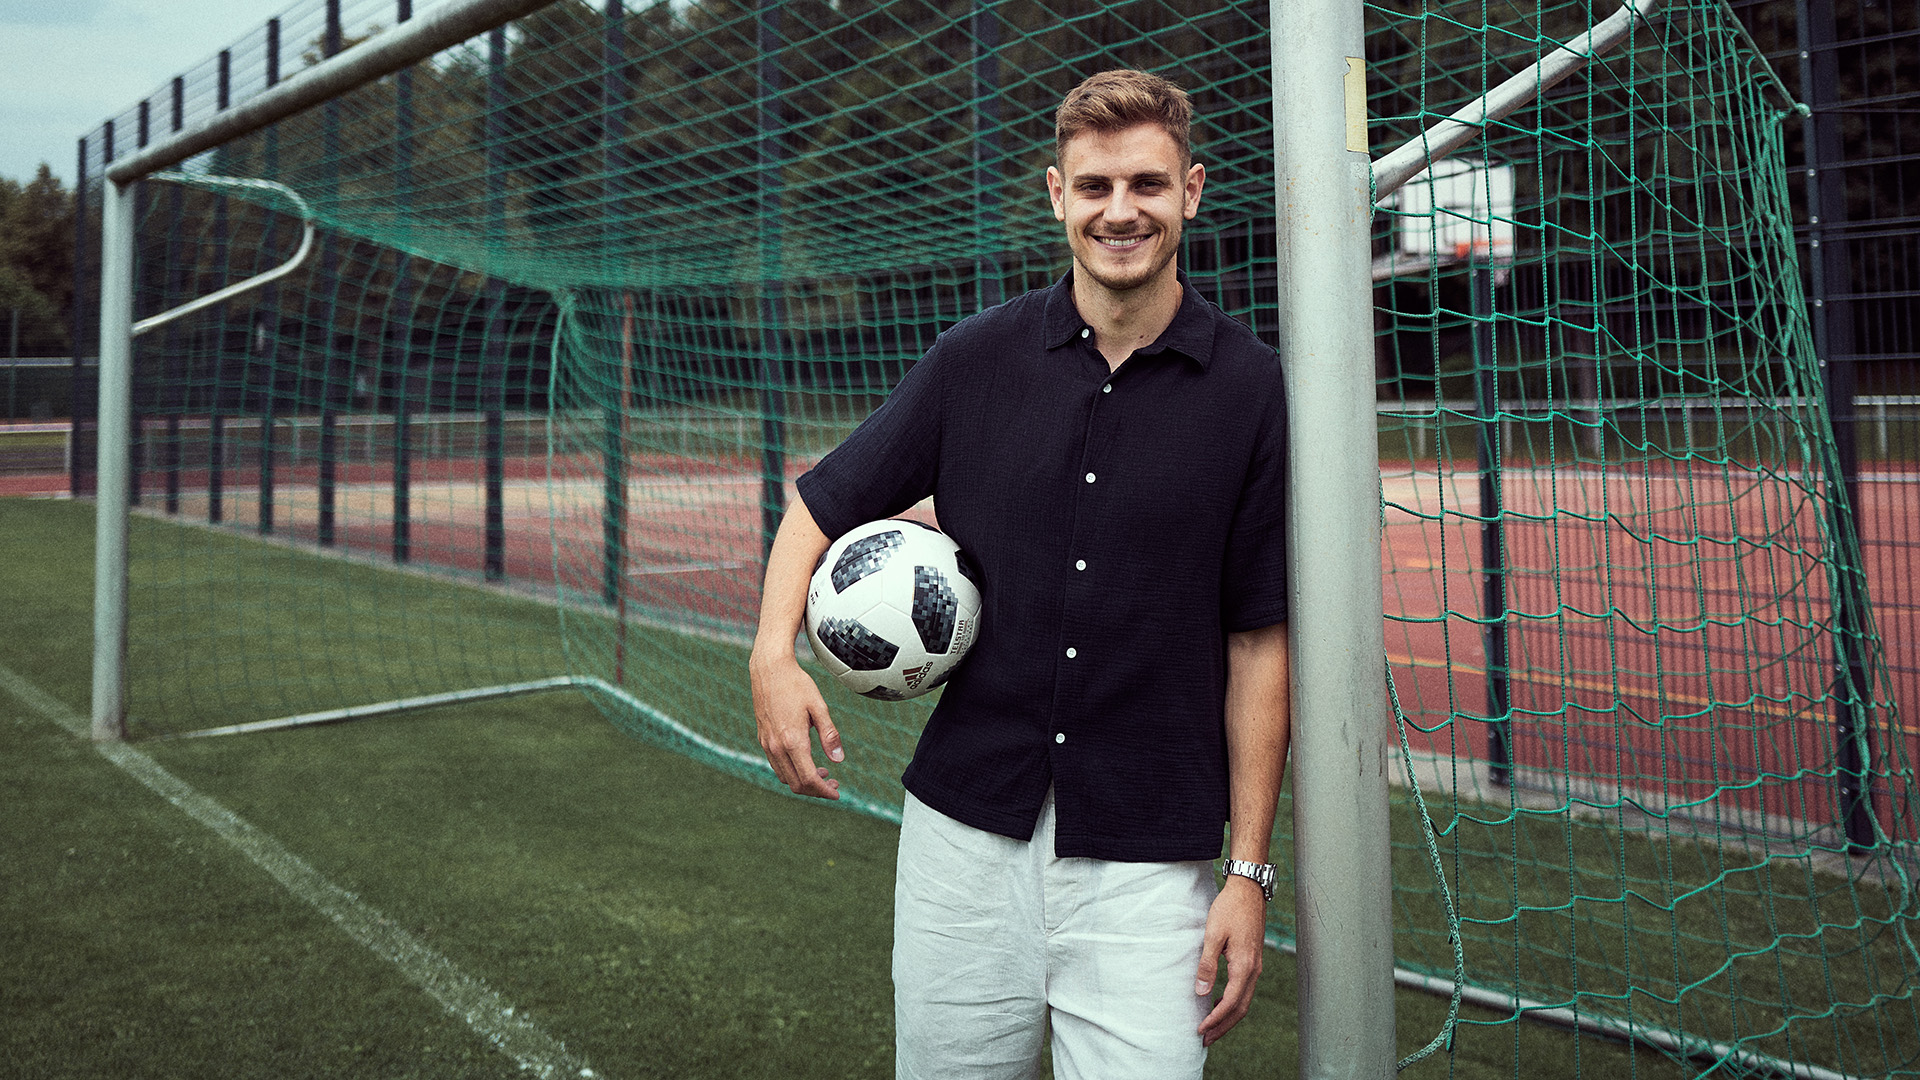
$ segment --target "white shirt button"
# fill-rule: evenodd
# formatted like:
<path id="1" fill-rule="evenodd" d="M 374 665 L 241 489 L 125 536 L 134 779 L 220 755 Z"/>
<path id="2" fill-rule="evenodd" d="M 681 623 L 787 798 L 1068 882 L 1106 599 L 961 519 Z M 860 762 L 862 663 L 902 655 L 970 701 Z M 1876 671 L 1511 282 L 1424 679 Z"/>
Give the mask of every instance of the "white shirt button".
<path id="1" fill-rule="evenodd" d="M 1065 733 L 1057 733 L 1055 738 L 1056 744 L 1063 744 L 1066 738 Z"/>
<path id="2" fill-rule="evenodd" d="M 1076 570 L 1083 571 L 1087 568 L 1087 563 L 1083 560 L 1077 560 L 1075 564 Z"/>
<path id="3" fill-rule="evenodd" d="M 1107 384 L 1103 384 L 1102 391 L 1104 393 L 1111 393 L 1113 388 L 1111 383 Z"/>
<path id="4" fill-rule="evenodd" d="M 1096 478 L 1094 472 L 1089 472 L 1085 474 L 1085 481 L 1090 484 L 1094 483 Z"/>
<path id="5" fill-rule="evenodd" d="M 1083 340 L 1089 338 L 1091 334 L 1090 328 L 1084 328 L 1080 332 L 1080 336 Z"/>
<path id="6" fill-rule="evenodd" d="M 1069 659 L 1077 657 L 1077 649 L 1072 647 L 1066 648 L 1066 655 Z"/>

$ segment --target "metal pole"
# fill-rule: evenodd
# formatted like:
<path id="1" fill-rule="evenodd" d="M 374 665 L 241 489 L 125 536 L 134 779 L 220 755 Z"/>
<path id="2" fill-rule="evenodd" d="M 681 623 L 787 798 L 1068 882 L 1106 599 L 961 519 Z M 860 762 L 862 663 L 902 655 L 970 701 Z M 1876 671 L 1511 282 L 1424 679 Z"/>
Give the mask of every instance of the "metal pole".
<path id="1" fill-rule="evenodd" d="M 1627 0 L 1623 7 L 1594 26 L 1587 33 L 1512 76 L 1492 90 L 1427 129 L 1422 134 L 1382 156 L 1373 168 L 1376 201 L 1383 199 L 1414 176 L 1481 135 L 1486 126 L 1505 117 L 1535 99 L 1629 37 L 1636 22 L 1648 21 L 1663 0 Z"/>
<path id="2" fill-rule="evenodd" d="M 329 229 L 323 242 L 319 271 L 312 286 L 325 290 L 326 296 L 320 319 L 320 420 L 317 489 L 317 543 L 324 547 L 335 544 L 338 455 L 337 417 L 340 383 L 351 383 L 351 355 L 347 361 L 348 371 L 345 380 L 336 380 L 336 347 L 340 337 L 337 324 L 340 281 L 340 261 L 335 233 Z M 322 143 L 326 169 L 325 188 L 329 196 L 337 195 L 337 165 L 340 148 L 340 101 L 336 98 L 325 102 L 322 119 Z M 332 58 L 341 51 L 343 39 L 340 0 L 326 0 L 322 46 L 324 58 Z"/>
<path id="3" fill-rule="evenodd" d="M 546 6 L 553 0 L 446 0 L 404 24 L 305 69 L 278 87 L 278 17 L 270 21 L 270 89 L 171 139 L 112 164 L 109 177 L 126 183 L 180 162 L 428 58 L 442 50 Z"/>
<path id="4" fill-rule="evenodd" d="M 759 0 L 757 11 L 759 58 L 757 69 L 760 248 L 760 374 L 762 405 L 762 552 L 763 568 L 785 509 L 784 417 L 786 404 L 786 371 L 784 341 L 780 328 L 783 243 L 781 233 L 783 146 L 782 75 L 778 60 L 781 32 L 781 12 L 776 0 Z"/>
<path id="5" fill-rule="evenodd" d="M 254 342 L 259 342 L 258 359 L 249 355 L 249 367 L 259 363 L 265 378 L 260 412 L 257 493 L 257 531 L 264 535 L 275 532 L 276 463 L 276 417 L 280 378 L 277 361 L 280 315 L 277 284 L 269 286 L 263 294 L 249 333 L 250 351 Z M 281 21 L 276 17 L 269 20 L 266 27 L 266 91 L 261 97 L 271 94 L 280 81 Z M 266 176 L 278 172 L 278 130 L 270 127 L 265 130 L 263 151 Z M 263 246 L 271 251 L 276 243 L 276 216 L 269 212 L 263 232 Z"/>
<path id="6" fill-rule="evenodd" d="M 169 327 L 164 339 L 162 376 L 164 389 L 157 395 L 161 407 L 166 410 L 163 468 L 165 512 L 170 515 L 179 514 L 183 449 L 181 429 L 181 414 L 188 405 L 186 360 L 178 325 Z M 184 192 L 179 185 L 170 185 L 168 196 L 168 222 L 166 252 L 167 271 L 163 283 L 163 308 L 171 308 L 186 292 L 188 283 L 182 255 L 181 225 L 184 214 Z M 176 76 L 171 87 L 171 130 L 176 133 L 182 130 L 184 119 L 184 77 Z"/>
<path id="7" fill-rule="evenodd" d="M 1292 592 L 1294 847 L 1299 950 L 1299 1075 L 1304 1078 L 1390 1078 L 1396 1064 L 1388 779 L 1391 756 L 1384 680 L 1377 426 L 1373 360 L 1369 225 L 1372 207 L 1361 0 L 1271 0 L 1270 13 L 1271 35 L 1276 156 L 1278 320 L 1290 408 L 1290 547 Z"/>
<path id="8" fill-rule="evenodd" d="M 397 564 L 411 561 L 411 476 L 412 454 L 411 431 L 411 354 L 416 313 L 412 258 L 402 251 L 396 259 L 394 299 L 402 320 L 398 343 L 399 367 L 394 394 L 394 425 L 392 515 L 392 558 Z M 414 144 L 413 68 L 405 68 L 396 73 L 395 113 L 396 131 L 395 203 L 404 209 L 410 206 Z M 398 0 L 397 21 L 403 24 L 412 18 L 411 0 Z"/>
<path id="9" fill-rule="evenodd" d="M 225 414 L 225 385 L 224 372 L 230 337 L 229 333 L 231 308 L 222 307 L 215 327 L 214 384 L 209 400 L 208 456 L 208 523 L 220 523 L 224 518 Z M 215 266 L 224 269 L 230 260 L 230 210 L 227 195 L 215 195 L 214 228 Z M 231 105 L 231 50 L 222 50 L 218 59 L 217 109 L 223 112 Z M 215 169 L 225 176 L 224 155 L 217 155 Z"/>
<path id="10" fill-rule="evenodd" d="M 504 280 L 489 276 L 486 285 L 487 332 L 480 394 L 487 399 L 484 404 L 485 512 L 485 578 L 491 582 L 504 579 L 504 408 L 506 393 L 507 354 Z M 505 236 L 505 148 L 507 40 L 504 28 L 495 27 L 488 36 L 488 84 L 485 129 L 490 233 L 497 243 Z"/>
<path id="11" fill-rule="evenodd" d="M 146 441 L 139 396 L 130 394 L 130 459 L 128 476 L 131 506 L 141 506 L 144 474 Z M 152 195 L 141 186 L 130 186 L 136 230 L 133 242 L 133 275 L 136 283 L 140 274 L 141 253 L 137 233 L 137 222 L 143 215 L 143 210 L 150 208 Z M 137 116 L 136 147 L 144 149 L 150 143 L 150 103 L 144 100 L 139 103 Z M 137 371 L 129 377 L 137 379 Z"/>
<path id="12" fill-rule="evenodd" d="M 1801 83 L 1810 112 L 1805 121 L 1805 147 L 1811 315 L 1816 354 L 1835 445 L 1835 460 L 1828 481 L 1828 541 L 1843 559 L 1834 584 L 1833 607 L 1834 665 L 1833 716 L 1838 813 L 1850 847 L 1858 854 L 1875 843 L 1871 782 L 1873 710 L 1867 668 L 1863 568 L 1851 509 L 1859 505 L 1859 471 L 1855 412 L 1857 345 L 1845 230 L 1847 203 L 1844 176 L 1834 166 L 1846 159 L 1838 115 L 1831 111 L 1840 101 L 1835 19 L 1831 0 L 1798 0 L 1797 17 Z"/>
<path id="13" fill-rule="evenodd" d="M 133 188 L 103 182 L 102 254 L 95 574 L 92 736 L 97 741 L 119 741 L 125 738 L 125 665 L 127 642 L 128 533 L 130 492 L 132 333 L 135 217 Z"/>
<path id="14" fill-rule="evenodd" d="M 7 407 L 5 417 L 10 420 L 16 417 L 15 392 L 15 381 L 19 351 L 19 323 L 20 309 L 16 306 L 11 311 L 10 315 Z"/>
<path id="15" fill-rule="evenodd" d="M 608 388 L 619 395 L 603 420 L 602 601 L 616 609 L 615 684 L 624 684 L 625 617 L 624 612 L 625 553 L 628 522 L 627 414 L 631 404 L 634 321 L 633 292 L 624 289 L 619 292 L 621 337 L 619 356 L 620 374 Z M 628 136 L 625 19 L 624 0 L 608 0 L 605 10 L 602 99 L 603 205 L 608 208 L 603 223 L 602 257 L 611 265 L 626 173 L 625 143 Z"/>
<path id="16" fill-rule="evenodd" d="M 77 147 L 77 163 L 74 202 L 75 210 L 73 287 L 70 318 L 72 345 L 68 406 L 69 426 L 67 455 L 69 495 L 75 499 L 81 496 L 85 464 L 82 419 L 86 412 L 84 394 L 84 352 L 86 323 L 87 257 L 87 201 L 89 150 L 88 138 L 80 138 Z"/>
<path id="17" fill-rule="evenodd" d="M 1493 329 L 1495 270 L 1483 256 L 1476 256 L 1471 267 L 1472 310 L 1474 315 L 1473 344 L 1478 423 L 1476 433 L 1482 549 L 1483 601 L 1483 637 L 1485 653 L 1489 775 L 1493 784 L 1509 785 L 1513 761 L 1510 737 L 1510 693 L 1506 595 L 1504 518 L 1501 482 L 1502 454 L 1498 398 L 1498 373 Z"/>

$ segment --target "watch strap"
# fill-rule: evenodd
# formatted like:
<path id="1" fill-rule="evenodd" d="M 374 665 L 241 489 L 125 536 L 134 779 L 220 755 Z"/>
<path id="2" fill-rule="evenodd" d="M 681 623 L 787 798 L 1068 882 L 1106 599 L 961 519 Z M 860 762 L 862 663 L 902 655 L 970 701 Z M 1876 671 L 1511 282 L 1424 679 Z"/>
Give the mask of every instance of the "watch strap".
<path id="1" fill-rule="evenodd" d="M 1228 858 L 1224 860 L 1223 873 L 1227 875 L 1245 877 L 1260 887 L 1266 900 L 1272 900 L 1277 868 L 1272 864 L 1258 863 Z"/>

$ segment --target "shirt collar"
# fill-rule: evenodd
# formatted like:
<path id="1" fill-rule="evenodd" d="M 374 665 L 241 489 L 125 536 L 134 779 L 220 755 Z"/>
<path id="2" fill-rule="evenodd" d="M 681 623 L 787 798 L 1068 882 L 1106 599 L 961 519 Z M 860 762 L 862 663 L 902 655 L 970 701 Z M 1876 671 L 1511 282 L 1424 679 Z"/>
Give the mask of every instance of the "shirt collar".
<path id="1" fill-rule="evenodd" d="M 1146 356 L 1165 351 L 1172 351 L 1191 360 L 1204 371 L 1209 366 L 1214 340 L 1215 326 L 1206 316 L 1207 300 L 1198 293 L 1183 271 L 1176 270 L 1182 293 L 1181 304 L 1172 322 L 1152 344 L 1139 351 Z M 1048 289 L 1043 316 L 1043 341 L 1047 349 L 1054 349 L 1075 339 L 1087 326 L 1072 298 L 1072 273 L 1070 269 L 1061 279 Z"/>

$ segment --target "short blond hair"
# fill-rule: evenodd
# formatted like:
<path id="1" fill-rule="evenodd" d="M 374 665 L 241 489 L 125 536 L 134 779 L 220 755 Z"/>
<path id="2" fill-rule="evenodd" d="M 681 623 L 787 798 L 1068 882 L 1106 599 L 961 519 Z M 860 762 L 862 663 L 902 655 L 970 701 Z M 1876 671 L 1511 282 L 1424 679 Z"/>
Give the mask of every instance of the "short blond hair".
<path id="1" fill-rule="evenodd" d="M 1056 111 L 1056 165 L 1070 140 L 1088 131 L 1111 133 L 1148 123 L 1161 127 L 1174 141 L 1183 161 L 1190 164 L 1193 109 L 1186 91 L 1163 77 L 1134 69 L 1116 69 L 1091 75 L 1070 92 Z"/>

